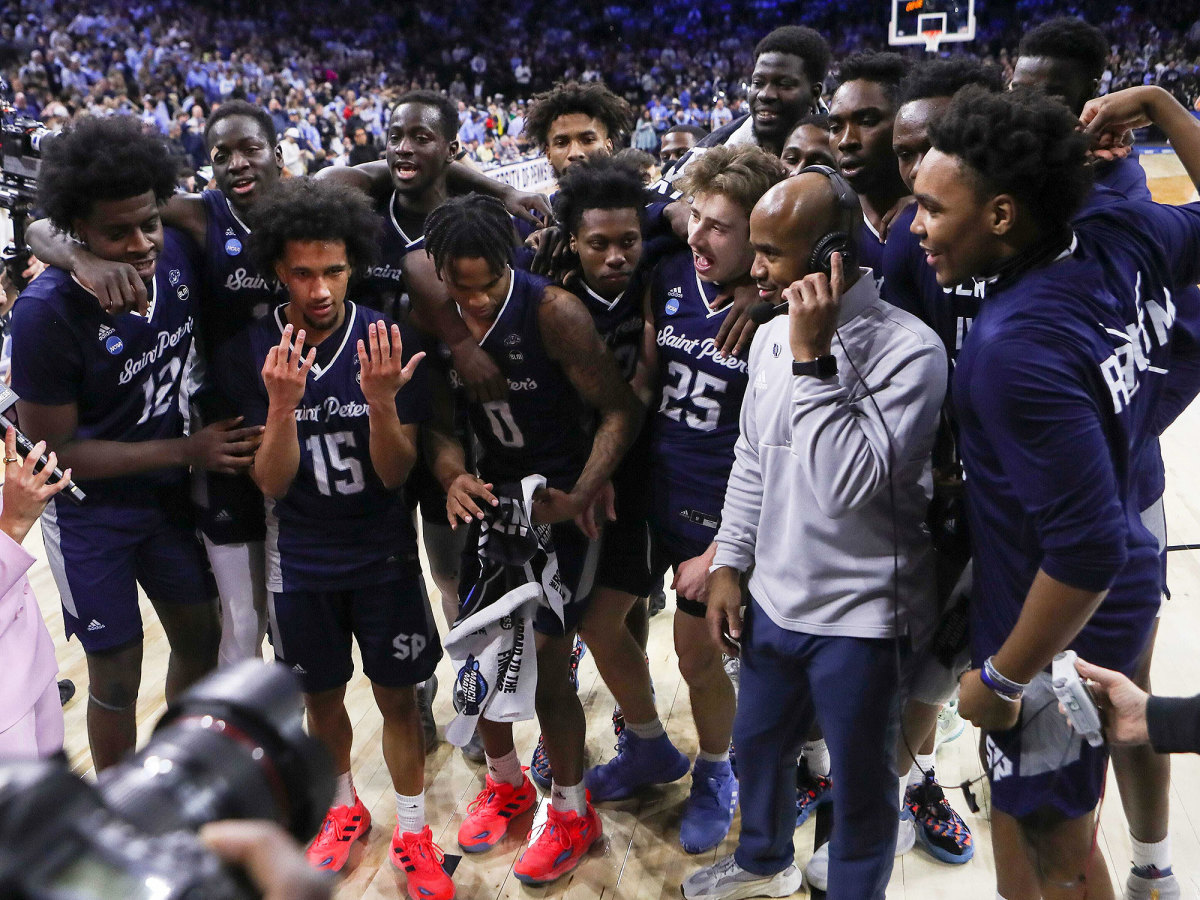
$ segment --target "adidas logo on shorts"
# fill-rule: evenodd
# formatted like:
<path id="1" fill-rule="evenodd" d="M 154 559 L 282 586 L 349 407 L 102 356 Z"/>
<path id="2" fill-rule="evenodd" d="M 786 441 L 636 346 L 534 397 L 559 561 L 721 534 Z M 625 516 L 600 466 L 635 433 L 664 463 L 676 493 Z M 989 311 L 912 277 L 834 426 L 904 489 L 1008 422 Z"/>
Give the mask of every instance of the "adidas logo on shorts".
<path id="1" fill-rule="evenodd" d="M 94 619 L 87 625 L 87 631 L 92 632 L 102 630 L 106 627 L 103 624 Z"/>
<path id="2" fill-rule="evenodd" d="M 296 672 L 298 674 L 307 674 L 307 672 L 301 665 L 297 664 L 292 667 L 292 671 Z"/>
<path id="3" fill-rule="evenodd" d="M 232 517 L 228 510 L 222 509 L 215 514 L 213 518 L 214 522 L 221 523 L 227 523 L 232 521 Z"/>

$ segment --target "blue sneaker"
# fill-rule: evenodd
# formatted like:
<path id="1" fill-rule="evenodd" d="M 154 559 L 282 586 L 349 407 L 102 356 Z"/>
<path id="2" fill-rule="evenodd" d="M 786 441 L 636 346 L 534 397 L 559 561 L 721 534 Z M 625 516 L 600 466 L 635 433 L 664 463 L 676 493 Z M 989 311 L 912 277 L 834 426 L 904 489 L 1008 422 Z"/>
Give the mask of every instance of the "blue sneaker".
<path id="1" fill-rule="evenodd" d="M 925 849 L 938 860 L 953 865 L 966 864 L 974 855 L 973 837 L 966 823 L 949 805 L 940 786 L 933 779 L 931 775 L 927 775 L 923 782 L 907 787 L 904 806 L 916 823 L 916 837 Z"/>
<path id="2" fill-rule="evenodd" d="M 543 737 L 539 734 L 539 739 L 534 751 L 529 768 L 529 776 L 536 785 L 544 791 L 550 791 L 553 776 L 549 760 L 545 751 Z"/>
<path id="3" fill-rule="evenodd" d="M 581 659 L 585 656 L 587 651 L 586 646 L 580 637 L 575 635 L 570 661 L 569 677 L 573 688 L 577 693 L 579 688 L 578 673 L 578 669 Z"/>
<path id="4" fill-rule="evenodd" d="M 689 855 L 703 853 L 716 847 L 727 835 L 731 826 L 738 798 L 738 783 L 728 762 L 713 762 L 697 759 L 692 775 L 693 781 L 690 794 L 684 808 L 680 829 L 680 844 Z"/>
<path id="5" fill-rule="evenodd" d="M 831 781 L 829 777 L 812 774 L 805 759 L 801 759 L 798 764 L 796 783 L 796 827 L 801 827 L 818 807 L 832 802 Z"/>
<path id="6" fill-rule="evenodd" d="M 618 739 L 617 755 L 605 764 L 592 767 L 585 775 L 584 782 L 591 795 L 593 803 L 627 798 L 645 786 L 674 782 L 688 773 L 691 767 L 688 758 L 680 753 L 666 734 L 651 740 L 643 740 L 627 728 Z"/>

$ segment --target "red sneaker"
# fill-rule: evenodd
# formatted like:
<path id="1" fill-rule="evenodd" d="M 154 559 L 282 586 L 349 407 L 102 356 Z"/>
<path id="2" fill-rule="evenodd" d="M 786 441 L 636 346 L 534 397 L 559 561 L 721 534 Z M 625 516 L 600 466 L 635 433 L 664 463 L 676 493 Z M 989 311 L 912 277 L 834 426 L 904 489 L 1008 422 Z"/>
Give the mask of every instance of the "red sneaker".
<path id="1" fill-rule="evenodd" d="M 528 885 L 540 885 L 549 883 L 572 871 L 581 861 L 592 845 L 602 835 L 602 823 L 589 801 L 584 817 L 572 812 L 562 813 L 550 806 L 545 824 L 515 864 L 513 871 L 518 880 Z"/>
<path id="2" fill-rule="evenodd" d="M 406 893 L 411 900 L 453 900 L 455 893 L 453 881 L 443 868 L 444 854 L 433 840 L 430 826 L 425 827 L 418 833 L 401 833 L 398 825 L 392 839 L 390 858 L 393 864 L 404 873 L 406 880 Z"/>
<path id="3" fill-rule="evenodd" d="M 337 872 L 343 868 L 356 841 L 366 838 L 371 828 L 371 817 L 365 805 L 356 796 L 354 805 L 331 807 L 317 835 L 307 849 L 306 856 L 310 865 L 318 869 Z"/>
<path id="4" fill-rule="evenodd" d="M 477 853 L 487 851 L 496 845 L 504 836 L 511 820 L 535 806 L 537 802 L 537 792 L 527 776 L 520 786 L 513 786 L 506 782 L 497 782 L 487 774 L 484 787 L 468 807 L 468 812 L 458 832 L 458 843 L 465 853 Z"/>

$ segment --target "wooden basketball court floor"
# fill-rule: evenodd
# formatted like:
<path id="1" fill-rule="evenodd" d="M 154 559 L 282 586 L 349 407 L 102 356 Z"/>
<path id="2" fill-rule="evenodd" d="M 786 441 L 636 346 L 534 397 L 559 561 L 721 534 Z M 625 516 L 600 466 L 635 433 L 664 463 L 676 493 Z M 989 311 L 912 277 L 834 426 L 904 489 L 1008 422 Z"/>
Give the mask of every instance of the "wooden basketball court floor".
<path id="1" fill-rule="evenodd" d="M 523 831 L 483 856 L 464 856 L 454 874 L 459 897 L 465 900 L 526 897 L 613 898 L 676 898 L 684 876 L 734 849 L 732 838 L 710 853 L 691 858 L 678 847 L 678 821 L 690 780 L 686 779 L 638 799 L 600 807 L 604 830 L 603 845 L 570 876 L 547 888 L 529 889 L 512 877 L 511 868 L 522 846 Z M 403 894 L 387 858 L 394 818 L 392 790 L 380 748 L 381 721 L 367 682 L 358 672 L 346 697 L 355 730 L 353 766 L 356 786 L 377 822 L 360 865 L 341 883 L 337 898 L 394 898 Z M 928 900 L 993 897 L 995 888 L 986 785 L 976 785 L 982 812 L 971 814 L 958 790 L 948 795 L 975 835 L 976 858 L 964 866 L 948 867 L 916 849 L 896 861 L 888 893 L 889 900 Z M 1152 673 L 1156 691 L 1170 695 L 1200 692 L 1200 550 L 1171 553 L 1169 572 L 1172 597 L 1163 616 Z M 1200 404 L 1196 404 L 1168 431 L 1162 443 L 1167 470 L 1167 515 L 1172 543 L 1200 543 L 1200 471 L 1196 467 L 1195 448 L 1200 445 Z M 35 528 L 26 545 L 40 558 L 30 576 L 57 647 L 62 677 L 73 678 L 80 691 L 66 707 L 66 749 L 74 769 L 82 775 L 91 771 L 85 727 L 86 667 L 78 642 L 64 642 L 58 597 Z M 455 836 L 468 804 L 482 785 L 484 773 L 444 741 L 426 761 L 427 819 L 446 854 L 458 853 Z M 1200 898 L 1200 756 L 1174 757 L 1170 835 L 1185 898 Z M 694 756 L 697 749 L 686 689 L 677 671 L 670 621 L 675 602 L 669 597 L 667 611 L 651 620 L 649 655 L 661 718 L 682 751 Z M 139 739 L 143 742 L 165 709 L 162 692 L 167 656 L 167 641 L 145 599 L 146 654 L 138 709 Z M 613 756 L 612 699 L 588 656 L 580 667 L 580 694 L 588 719 L 588 753 L 591 762 L 603 762 Z M 1111 774 L 1101 817 L 1099 847 L 1118 885 L 1123 885 L 1130 858 L 1129 838 Z M 1142 156 L 1156 199 L 1177 204 L 1196 199 L 1196 193 L 1173 154 Z M 953 785 L 982 774 L 976 751 L 977 733 L 969 725 L 964 736 L 938 750 L 938 778 Z M 437 670 L 443 686 L 433 708 L 442 727 L 454 716 L 448 693 L 453 676 L 447 659 Z M 517 750 L 528 761 L 538 734 L 531 721 L 516 727 Z M 796 831 L 797 862 L 804 863 L 812 852 L 814 824 L 810 822 Z"/>

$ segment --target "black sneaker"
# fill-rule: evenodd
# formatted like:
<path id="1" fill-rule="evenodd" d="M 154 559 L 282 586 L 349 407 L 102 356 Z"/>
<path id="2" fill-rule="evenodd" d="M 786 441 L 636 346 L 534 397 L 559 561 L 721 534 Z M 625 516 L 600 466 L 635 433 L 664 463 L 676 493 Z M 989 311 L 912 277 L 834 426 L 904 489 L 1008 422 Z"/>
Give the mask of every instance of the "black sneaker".
<path id="1" fill-rule="evenodd" d="M 60 704 L 64 706 L 73 698 L 76 692 L 76 687 L 73 681 L 69 679 L 64 679 L 57 682 L 60 699 Z"/>
<path id="2" fill-rule="evenodd" d="M 963 820 L 950 806 L 941 788 L 930 774 L 920 783 L 909 786 L 906 791 L 905 805 L 915 821 L 918 842 L 935 858 L 943 862 L 954 865 L 964 864 L 972 858 L 974 851 L 972 834 Z"/>

